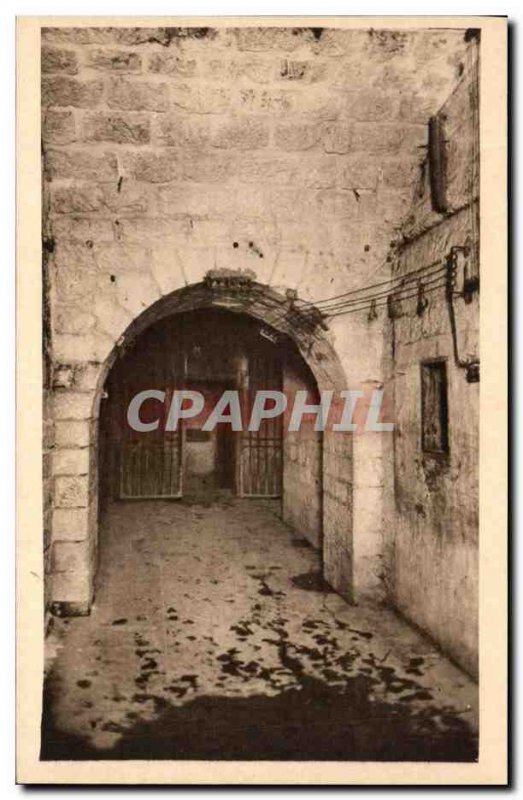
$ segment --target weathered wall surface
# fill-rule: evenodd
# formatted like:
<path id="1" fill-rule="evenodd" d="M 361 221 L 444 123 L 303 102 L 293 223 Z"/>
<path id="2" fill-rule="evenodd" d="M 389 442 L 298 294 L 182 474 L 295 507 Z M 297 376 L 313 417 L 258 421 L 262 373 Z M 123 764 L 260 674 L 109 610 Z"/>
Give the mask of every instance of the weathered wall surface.
<path id="1" fill-rule="evenodd" d="M 53 598 L 58 601 L 88 602 L 90 565 L 95 557 L 96 499 L 95 439 L 98 382 L 108 355 L 129 324 L 151 304 L 181 287 L 199 282 L 210 268 L 253 269 L 259 282 L 281 290 L 295 288 L 301 297 L 315 301 L 370 282 L 377 272 L 386 277 L 389 243 L 408 208 L 427 138 L 426 121 L 442 103 L 455 81 L 465 50 L 462 31 L 355 31 L 304 29 L 54 29 L 43 31 L 42 70 L 44 177 L 50 202 L 44 232 L 49 264 L 55 423 L 53 526 Z M 340 561 L 357 576 L 359 597 L 382 595 L 383 505 L 380 487 L 388 481 L 381 437 L 361 435 L 354 442 L 354 469 L 346 469 L 354 505 L 349 514 L 336 487 L 337 474 L 326 474 L 325 491 L 337 496 L 346 527 L 339 543 Z M 388 353 L 382 319 L 370 323 L 354 315 L 333 320 L 329 335 L 352 387 L 382 382 Z"/>
<path id="2" fill-rule="evenodd" d="M 322 433 L 314 431 L 314 420 L 310 419 L 306 424 L 302 424 L 299 431 L 285 433 L 283 444 L 283 485 L 284 489 L 282 508 L 284 521 L 302 534 L 316 547 L 321 547 L 323 535 L 322 500 Z M 304 368 L 300 369 L 298 364 L 286 363 L 284 370 L 283 389 L 288 401 L 284 422 L 284 428 L 286 432 L 290 421 L 290 410 L 293 405 L 296 391 L 307 391 L 310 396 L 309 403 L 318 402 L 315 396 L 317 392 L 312 377 L 305 374 Z"/>
<path id="3" fill-rule="evenodd" d="M 400 303 L 399 317 L 394 320 L 394 384 L 396 423 L 395 440 L 395 551 L 393 579 L 395 603 L 402 612 L 434 637 L 444 649 L 472 674 L 477 676 L 478 620 L 478 511 L 479 383 L 468 383 L 465 369 L 456 364 L 447 300 L 444 287 L 426 294 L 427 306 L 421 316 L 416 313 L 416 299 Z M 477 131 L 474 127 L 477 111 L 477 80 L 475 68 L 475 44 L 471 43 L 466 69 L 459 83 L 443 108 L 447 146 L 448 212 L 443 216 L 432 211 L 427 175 L 420 180 L 412 213 L 404 229 L 407 243 L 402 249 L 398 265 L 398 275 L 446 258 L 452 246 L 470 245 L 469 263 L 479 255 Z M 433 358 L 445 358 L 448 384 L 449 457 L 438 457 L 421 451 L 421 362 Z M 479 359 L 479 295 L 475 293 L 468 304 L 457 293 L 453 300 L 456 317 L 458 357 L 463 362 Z M 462 292 L 462 276 L 458 269 L 455 291 Z"/>

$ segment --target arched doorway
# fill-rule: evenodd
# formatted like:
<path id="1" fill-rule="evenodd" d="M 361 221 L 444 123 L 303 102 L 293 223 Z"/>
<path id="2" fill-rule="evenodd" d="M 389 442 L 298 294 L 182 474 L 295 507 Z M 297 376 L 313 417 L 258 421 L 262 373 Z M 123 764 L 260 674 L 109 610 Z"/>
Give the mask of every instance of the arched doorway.
<path id="1" fill-rule="evenodd" d="M 342 391 L 347 388 L 344 373 L 321 317 L 314 307 L 297 303 L 292 296 L 282 296 L 269 287 L 256 282 L 250 274 L 220 270 L 209 272 L 202 282 L 184 287 L 164 296 L 137 316 L 126 329 L 114 337 L 115 343 L 104 361 L 85 365 L 90 384 L 80 395 L 66 388 L 60 390 L 59 419 L 70 419 L 74 433 L 82 436 L 81 445 L 88 457 L 79 465 L 78 475 L 64 478 L 64 498 L 59 497 L 53 517 L 54 562 L 61 572 L 51 573 L 51 601 L 53 613 L 60 615 L 88 614 L 94 595 L 95 576 L 98 568 L 99 502 L 106 491 L 99 455 L 103 452 L 103 430 L 98 421 L 112 370 L 147 330 L 164 320 L 193 312 L 213 309 L 226 311 L 231 319 L 242 316 L 255 322 L 292 351 L 299 367 L 297 376 L 288 375 L 290 382 L 303 380 L 299 370 L 312 377 L 318 390 Z M 312 463 L 305 452 L 312 442 L 300 441 L 300 433 L 284 436 L 282 512 L 285 521 L 297 529 L 310 534 L 308 538 L 322 549 L 324 576 L 334 589 L 347 599 L 352 601 L 352 438 L 325 431 L 322 438 L 318 472 L 319 499 L 316 505 L 310 503 L 303 482 L 307 475 L 306 463 Z M 68 493 L 74 490 L 74 499 Z"/>
<path id="2" fill-rule="evenodd" d="M 255 338 L 272 340 L 276 350 L 285 349 L 287 390 L 291 393 L 299 388 L 315 391 L 332 390 L 339 392 L 347 388 L 344 371 L 329 338 L 327 329 L 318 311 L 310 304 L 297 304 L 292 294 L 283 296 L 269 287 L 255 281 L 251 273 L 214 269 L 208 273 L 202 283 L 190 285 L 163 297 L 137 317 L 120 338 L 103 366 L 99 379 L 94 404 L 98 418 L 107 379 L 123 353 L 130 350 L 143 334 L 169 318 L 173 320 L 191 312 L 226 311 L 231 321 L 234 317 L 248 318 L 257 324 Z M 345 598 L 352 602 L 353 582 L 352 536 L 352 440 L 350 435 L 341 437 L 327 429 L 320 437 L 310 437 L 310 425 L 301 431 L 286 435 L 283 440 L 281 501 L 283 520 L 305 535 L 316 546 L 321 548 L 324 578 Z M 93 483 L 99 485 L 99 454 L 94 463 L 97 473 Z"/>

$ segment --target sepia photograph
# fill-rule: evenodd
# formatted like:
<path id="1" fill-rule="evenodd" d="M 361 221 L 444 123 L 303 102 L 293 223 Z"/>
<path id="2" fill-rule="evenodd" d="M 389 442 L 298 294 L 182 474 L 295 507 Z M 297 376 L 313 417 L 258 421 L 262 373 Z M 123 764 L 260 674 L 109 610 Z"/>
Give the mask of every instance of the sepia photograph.
<path id="1" fill-rule="evenodd" d="M 207 18 L 163 20 L 28 18 L 34 72 L 42 82 L 30 100 L 41 134 L 41 173 L 31 176 L 41 229 L 32 231 L 41 256 L 33 274 L 42 305 L 30 320 L 41 379 L 30 384 L 42 410 L 41 427 L 33 445 L 42 466 L 34 545 L 41 565 L 34 629 L 42 643 L 31 668 L 36 700 L 38 782 L 49 782 L 59 762 L 69 762 L 70 775 L 98 761 L 126 784 L 126 763 L 191 762 L 202 771 L 204 762 L 292 762 L 321 762 L 376 762 L 375 775 L 389 763 L 477 769 L 485 731 L 480 692 L 489 690 L 480 660 L 480 560 L 483 546 L 506 538 L 501 495 L 500 529 L 480 539 L 480 389 L 483 379 L 483 270 L 506 280 L 503 241 L 496 264 L 491 242 L 503 238 L 504 195 L 497 196 L 502 215 L 483 253 L 483 134 L 498 135 L 503 172 L 503 132 L 499 117 L 484 125 L 484 61 L 495 49 L 501 74 L 505 69 L 505 18 Z M 497 107 L 507 102 L 502 78 Z"/>

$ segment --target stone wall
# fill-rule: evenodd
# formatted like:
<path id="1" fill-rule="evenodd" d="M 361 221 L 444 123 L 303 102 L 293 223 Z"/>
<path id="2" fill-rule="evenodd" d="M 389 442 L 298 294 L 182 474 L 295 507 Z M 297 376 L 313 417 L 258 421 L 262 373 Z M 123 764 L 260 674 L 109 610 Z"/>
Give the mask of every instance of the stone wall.
<path id="1" fill-rule="evenodd" d="M 101 384 L 114 345 L 143 310 L 180 288 L 198 283 L 211 268 L 253 269 L 260 284 L 280 290 L 295 289 L 301 297 L 315 302 L 389 275 L 390 242 L 407 210 L 427 139 L 426 119 L 440 107 L 462 69 L 466 46 L 462 30 L 401 31 L 300 28 L 157 28 L 49 28 L 42 31 L 42 90 L 45 194 L 48 198 L 43 241 L 48 252 L 55 423 L 52 555 L 53 601 L 88 605 L 96 548 L 96 416 Z M 358 597 L 382 598 L 384 494 L 380 490 L 388 481 L 382 437 L 361 435 L 354 441 L 352 516 L 336 487 L 337 474 L 325 473 L 325 491 L 338 498 L 344 533 L 339 533 L 339 560 L 354 573 Z M 355 315 L 333 319 L 327 334 L 352 387 L 381 384 L 389 357 L 386 322 Z"/>
<path id="2" fill-rule="evenodd" d="M 467 368 L 456 363 L 448 305 L 443 287 L 426 295 L 427 308 L 419 315 L 416 299 L 401 304 L 398 317 L 394 319 L 394 387 L 396 418 L 395 445 L 395 552 L 393 578 L 395 603 L 402 612 L 426 631 L 459 663 L 473 675 L 477 675 L 478 631 L 478 515 L 479 383 L 467 381 Z M 479 222 L 478 209 L 479 181 L 476 120 L 477 110 L 476 42 L 472 41 L 462 78 L 443 107 L 447 148 L 447 214 L 437 214 L 431 207 L 428 171 L 424 172 L 417 188 L 413 210 L 404 228 L 406 240 L 398 262 L 398 275 L 447 257 L 452 246 L 469 245 L 469 264 L 479 257 Z M 420 363 L 435 358 L 444 358 L 446 363 L 448 386 L 449 458 L 438 458 L 422 452 Z M 460 362 L 472 362 L 479 358 L 479 294 L 475 291 L 467 303 L 460 294 L 454 294 L 458 355 Z M 463 277 L 458 268 L 455 293 L 463 291 Z"/>
<path id="3" fill-rule="evenodd" d="M 323 539 L 322 492 L 322 433 L 314 431 L 314 420 L 306 417 L 306 424 L 302 424 L 299 431 L 292 432 L 287 430 L 290 419 L 290 410 L 294 403 L 294 399 L 296 391 L 307 391 L 310 403 L 318 403 L 317 392 L 312 376 L 305 374 L 305 370 L 298 364 L 285 364 L 283 386 L 288 402 L 284 422 L 283 485 L 284 489 L 282 509 L 284 521 L 305 536 L 314 547 L 321 548 Z"/>

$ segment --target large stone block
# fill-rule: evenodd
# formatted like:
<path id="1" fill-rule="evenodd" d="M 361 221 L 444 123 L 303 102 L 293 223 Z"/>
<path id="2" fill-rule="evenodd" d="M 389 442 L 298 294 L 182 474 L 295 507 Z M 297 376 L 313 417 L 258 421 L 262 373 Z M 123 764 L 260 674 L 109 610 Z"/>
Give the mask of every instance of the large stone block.
<path id="1" fill-rule="evenodd" d="M 56 420 L 88 420 L 91 416 L 93 398 L 91 393 L 85 392 L 57 392 L 53 397 L 54 415 Z"/>
<path id="2" fill-rule="evenodd" d="M 184 110 L 190 112 L 201 114 L 218 114 L 226 112 L 229 108 L 231 95 L 230 91 L 225 88 L 202 84 L 176 84 L 171 91 L 171 101 L 173 106 Z"/>
<path id="3" fill-rule="evenodd" d="M 133 317 L 136 316 L 160 298 L 161 293 L 158 285 L 150 273 L 133 272 L 135 273 L 127 273 L 118 277 L 116 284 L 116 292 L 119 303 L 123 308 L 128 310 Z"/>
<path id="4" fill-rule="evenodd" d="M 239 79 L 245 79 L 250 82 L 257 84 L 267 84 L 273 80 L 275 69 L 273 61 L 249 56 L 237 59 L 225 58 L 213 58 L 206 62 L 200 63 L 200 71 L 207 81 L 230 83 L 234 83 Z"/>
<path id="5" fill-rule="evenodd" d="M 342 504 L 332 500 L 328 493 L 324 493 L 323 522 L 323 550 L 324 576 L 328 583 L 342 596 L 346 598 L 348 602 L 353 602 L 353 565 L 351 541 L 351 520 Z"/>
<path id="6" fill-rule="evenodd" d="M 337 219 L 355 218 L 360 214 L 359 201 L 361 195 L 358 197 L 353 190 L 326 189 L 317 192 L 314 199 L 318 215 L 332 220 Z"/>
<path id="7" fill-rule="evenodd" d="M 90 331 L 94 325 L 95 319 L 94 315 L 90 311 L 85 311 L 82 306 L 68 305 L 58 305 L 53 310 L 54 327 L 56 332 L 60 333 L 77 334 L 84 333 Z"/>
<path id="8" fill-rule="evenodd" d="M 87 475 L 81 476 L 60 476 L 55 479 L 55 506 L 58 508 L 70 508 L 87 507 L 89 502 L 89 484 Z"/>
<path id="9" fill-rule="evenodd" d="M 292 93 L 292 107 L 296 113 L 307 115 L 312 119 L 317 118 L 315 119 L 333 122 L 343 116 L 344 110 L 343 94 L 339 92 L 332 92 L 328 86 L 324 84 L 320 84 L 307 91 L 296 91 Z M 288 92 L 286 96 L 291 97 L 291 92 Z"/>
<path id="10" fill-rule="evenodd" d="M 192 77 L 196 75 L 198 71 L 198 63 L 196 59 L 182 57 L 179 53 L 154 53 L 149 58 L 148 71 L 152 73 L 157 73 L 177 76 L 185 78 Z"/>
<path id="11" fill-rule="evenodd" d="M 150 142 L 150 121 L 147 115 L 128 113 L 123 114 L 113 113 L 99 113 L 85 115 L 83 123 L 83 137 L 85 141 L 102 142 L 113 142 L 123 144 L 143 144 Z"/>
<path id="12" fill-rule="evenodd" d="M 227 149 L 250 150 L 260 149 L 266 147 L 269 141 L 269 131 L 267 123 L 262 120 L 247 117 L 243 119 L 239 118 L 220 124 L 215 127 L 211 142 L 214 147 Z"/>
<path id="13" fill-rule="evenodd" d="M 55 541 L 62 541 L 69 542 L 84 541 L 89 536 L 89 516 L 88 509 L 82 508 L 69 508 L 65 509 L 54 509 L 52 517 L 52 534 Z"/>
<path id="14" fill-rule="evenodd" d="M 426 124 L 437 108 L 432 97 L 425 92 L 409 92 L 406 96 L 402 96 L 399 107 L 399 119 L 403 120 L 408 124 Z"/>
<path id="15" fill-rule="evenodd" d="M 78 391 L 89 391 L 94 390 L 97 388 L 101 370 L 101 365 L 97 363 L 88 363 L 88 364 L 75 365 L 74 373 L 73 388 Z"/>
<path id="16" fill-rule="evenodd" d="M 234 199 L 227 188 L 211 184 L 198 184 L 181 182 L 159 186 L 155 196 L 155 204 L 157 213 L 162 216 L 172 216 L 189 215 L 193 217 L 206 217 L 210 215 L 220 216 L 229 213 L 234 205 Z"/>
<path id="17" fill-rule="evenodd" d="M 311 211 L 312 193 L 304 192 L 301 187 L 291 188 L 275 186 L 271 189 L 264 190 L 264 203 L 266 208 L 271 208 L 273 214 L 278 220 L 288 222 L 298 222 L 308 217 L 310 220 Z"/>
<path id="18" fill-rule="evenodd" d="M 102 331 L 114 341 L 120 337 L 132 321 L 132 315 L 118 304 L 117 298 L 109 296 L 103 292 L 99 292 L 95 299 L 93 311 L 96 317 L 96 324 L 97 330 Z"/>
<path id="19" fill-rule="evenodd" d="M 51 580 L 51 612 L 56 616 L 81 616 L 88 615 L 93 596 L 93 576 L 91 570 L 84 570 L 80 572 L 63 572 L 53 573 Z"/>
<path id="20" fill-rule="evenodd" d="M 117 42 L 128 45 L 153 44 L 159 44 L 167 47 L 171 45 L 173 49 L 194 43 L 198 44 L 212 41 L 219 36 L 219 31 L 209 27 L 177 27 L 137 28 L 123 27 L 114 29 L 114 37 Z"/>
<path id="21" fill-rule="evenodd" d="M 153 250 L 152 259 L 150 267 L 155 281 L 158 285 L 162 294 L 165 295 L 186 285 L 187 277 L 184 273 L 178 249 L 169 244 L 164 244 L 158 243 L 158 246 Z"/>
<path id="22" fill-rule="evenodd" d="M 441 74 L 450 69 L 450 75 L 447 71 L 447 81 L 456 79 L 458 73 L 456 69 L 466 47 L 463 29 L 437 29 L 435 30 L 419 30 L 413 40 L 412 44 L 417 62 L 421 65 L 429 61 L 438 66 L 435 74 Z"/>
<path id="23" fill-rule="evenodd" d="M 76 140 L 76 133 L 74 113 L 71 111 L 61 111 L 53 109 L 49 109 L 43 114 L 42 123 L 42 137 L 45 144 L 70 144 Z"/>
<path id="24" fill-rule="evenodd" d="M 376 29 L 372 28 L 368 33 L 366 45 L 366 52 L 368 58 L 376 60 L 387 60 L 406 56 L 412 54 L 418 34 L 416 31 L 388 29 Z"/>
<path id="25" fill-rule="evenodd" d="M 41 69 L 42 73 L 53 73 L 60 72 L 72 75 L 76 75 L 78 71 L 78 59 L 75 51 L 47 46 L 43 46 L 41 52 Z"/>
<path id="26" fill-rule="evenodd" d="M 182 174 L 182 156 L 178 150 L 169 150 L 162 152 L 150 151 L 125 154 L 123 158 L 123 166 L 128 175 L 138 181 L 154 183 L 165 183 L 180 178 Z"/>
<path id="27" fill-rule="evenodd" d="M 185 150 L 172 147 L 164 150 L 148 151 L 123 154 L 122 159 L 123 167 L 128 176 L 137 181 L 142 181 L 146 183 L 167 183 L 177 180 L 183 180 L 201 183 L 216 183 L 224 181 L 236 173 L 234 160 L 229 152 L 212 152 L 189 149 Z M 150 229 L 150 236 L 154 232 Z"/>
<path id="28" fill-rule="evenodd" d="M 178 262 L 180 263 L 184 278 L 187 284 L 195 283 L 202 281 L 207 272 L 216 267 L 216 248 L 194 245 L 192 246 L 180 246 L 176 248 Z"/>
<path id="29" fill-rule="evenodd" d="M 55 214 L 80 214 L 100 211 L 103 206 L 103 189 L 100 185 L 87 184 L 82 186 L 50 186 L 50 202 L 51 212 Z"/>
<path id="30" fill-rule="evenodd" d="M 381 549 L 381 538 L 383 530 L 383 503 L 384 495 L 381 486 L 374 487 L 364 486 L 357 486 L 354 490 L 354 507 L 353 516 L 355 533 L 360 530 L 367 532 L 365 536 L 355 536 L 354 543 L 354 553 L 367 556 L 379 553 Z M 355 460 L 355 470 L 357 470 L 357 464 Z"/>
<path id="31" fill-rule="evenodd" d="M 276 153 L 271 148 L 271 152 L 240 153 L 236 156 L 235 163 L 236 167 L 235 180 L 240 183 L 249 184 L 249 192 L 256 186 L 266 185 L 271 186 L 277 185 L 282 186 L 296 185 L 303 182 L 303 171 L 300 166 L 303 162 L 299 153 L 294 159 L 285 153 Z M 308 153 L 309 164 L 313 153 Z"/>
<path id="32" fill-rule="evenodd" d="M 428 125 L 413 124 L 411 125 L 404 125 L 402 133 L 401 146 L 402 151 L 406 154 L 408 153 L 412 157 L 418 155 L 420 151 L 420 149 L 426 147 L 428 143 Z"/>
<path id="33" fill-rule="evenodd" d="M 114 28 L 108 27 L 43 27 L 41 30 L 42 41 L 48 43 L 87 44 L 95 44 L 106 43 L 114 41 Z"/>
<path id="34" fill-rule="evenodd" d="M 90 443 L 91 431 L 91 424 L 89 420 L 81 420 L 83 421 L 74 420 L 62 421 L 58 420 L 55 425 L 55 440 L 58 447 L 68 448 L 73 447 L 85 447 Z"/>
<path id="35" fill-rule="evenodd" d="M 228 184 L 196 183 L 184 182 L 161 187 L 157 200 L 157 209 L 159 214 L 166 214 L 180 217 L 185 214 L 193 220 L 193 226 L 199 227 L 199 223 L 204 220 L 213 221 L 228 220 L 230 227 L 230 234 L 226 234 L 225 242 L 231 247 L 238 238 L 249 241 L 252 232 L 255 238 L 274 223 L 273 219 L 266 216 L 265 193 L 264 188 L 235 183 Z M 253 256 L 253 252 L 247 254 Z"/>
<path id="36" fill-rule="evenodd" d="M 89 50 L 86 58 L 86 66 L 96 70 L 113 72 L 128 73 L 139 73 L 141 70 L 141 58 L 139 54 L 133 51 L 127 51 L 112 49 L 100 49 Z"/>
<path id="37" fill-rule="evenodd" d="M 68 363 L 83 362 L 93 360 L 96 356 L 96 351 L 91 334 L 74 335 L 66 334 L 56 334 L 53 340 L 53 358 L 59 361 Z"/>
<path id="38" fill-rule="evenodd" d="M 363 189 L 370 189 L 375 190 L 378 184 L 381 175 L 380 164 L 375 160 L 369 161 L 362 152 L 354 154 L 348 154 L 341 163 L 336 159 L 336 163 L 339 169 L 338 176 L 338 185 L 340 188 Z"/>
<path id="39" fill-rule="evenodd" d="M 136 111 L 165 111 L 168 107 L 168 88 L 166 83 L 149 81 L 127 80 L 122 78 L 112 80 L 109 85 L 108 90 L 107 105 L 112 109 Z"/>
<path id="40" fill-rule="evenodd" d="M 53 285 L 56 291 L 58 301 L 67 304 L 74 304 L 84 300 L 90 301 L 96 288 L 97 267 L 92 254 L 92 248 L 84 244 L 71 243 L 63 239 L 58 244 L 53 259 Z"/>
<path id="41" fill-rule="evenodd" d="M 283 115 L 288 114 L 295 109 L 295 102 L 298 97 L 295 93 L 289 91 L 265 89 L 247 87 L 245 88 L 240 88 L 237 94 L 235 103 L 240 111 L 248 113 L 263 113 L 279 115 Z"/>
<path id="42" fill-rule="evenodd" d="M 421 174 L 421 163 L 423 156 L 421 155 L 417 158 L 396 158 L 383 161 L 381 167 L 381 178 L 385 186 L 395 188 L 413 187 Z"/>
<path id="43" fill-rule="evenodd" d="M 356 151 L 363 151 L 368 155 L 374 155 L 380 153 L 396 153 L 400 150 L 404 137 L 404 126 L 400 124 L 387 124 L 365 123 L 354 123 L 351 144 L 351 150 Z"/>
<path id="44" fill-rule="evenodd" d="M 210 120 L 206 117 L 202 118 L 189 116 L 183 116 L 178 113 L 171 114 L 159 115 L 156 121 L 156 139 L 161 145 L 174 146 L 180 148 L 203 148 L 208 146 L 211 136 L 211 127 Z"/>
<path id="45" fill-rule="evenodd" d="M 95 251 L 95 256 L 98 267 L 100 271 L 116 275 L 116 281 L 119 275 L 126 272 L 132 272 L 141 271 L 146 272 L 150 265 L 151 259 L 151 248 L 148 246 L 122 241 L 106 244 L 102 241 Z"/>
<path id="46" fill-rule="evenodd" d="M 313 31 L 307 28 L 277 27 L 242 27 L 234 30 L 238 49 L 242 51 L 257 51 L 280 50 L 292 52 L 306 45 L 310 45 L 315 39 Z"/>
<path id="47" fill-rule="evenodd" d="M 230 267 L 238 269 L 247 268 L 255 273 L 259 282 L 268 283 L 274 270 L 277 258 L 281 252 L 280 248 L 281 240 L 278 225 L 274 220 L 267 219 L 262 221 L 255 216 L 255 210 L 253 206 L 250 219 L 246 216 L 236 217 L 229 221 L 225 220 L 226 224 L 223 230 L 223 240 L 220 244 L 223 251 L 223 256 L 229 263 Z M 212 234 L 207 241 L 211 248 L 213 244 Z"/>
<path id="48" fill-rule="evenodd" d="M 276 79 L 288 82 L 296 82 L 306 84 L 313 84 L 325 79 L 328 74 L 328 65 L 325 63 L 320 63 L 310 60 L 302 60 L 287 58 L 282 58 L 276 71 Z"/>
<path id="49" fill-rule="evenodd" d="M 274 134 L 274 143 L 279 149 L 287 151 L 300 151 L 309 150 L 319 145 L 325 133 L 325 128 L 322 122 L 310 122 L 305 120 L 287 122 L 277 125 Z"/>
<path id="50" fill-rule="evenodd" d="M 114 240 L 114 230 L 111 220 L 105 219 L 91 219 L 72 217 L 58 217 L 51 220 L 51 230 L 54 237 L 55 241 L 68 240 L 68 243 L 84 244 L 88 249 L 92 249 L 94 242 L 106 243 Z"/>
<path id="51" fill-rule="evenodd" d="M 395 220 L 401 219 L 405 219 L 411 207 L 412 197 L 412 187 L 406 187 L 394 189 L 381 185 L 378 190 L 377 198 L 378 202 L 376 211 L 381 221 L 389 225 L 393 225 Z"/>
<path id="52" fill-rule="evenodd" d="M 169 242 L 174 246 L 178 242 L 191 238 L 191 221 L 185 218 L 172 218 L 156 216 L 148 216 L 141 215 L 133 217 L 120 218 L 118 227 L 119 233 L 118 240 L 126 244 L 132 244 L 141 247 L 155 246 L 158 241 L 165 240 Z"/>
<path id="53" fill-rule="evenodd" d="M 353 130 L 351 124 L 346 122 L 341 122 L 333 123 L 325 127 L 325 133 L 323 141 L 325 152 L 336 154 L 347 154 L 351 149 Z"/>
<path id="54" fill-rule="evenodd" d="M 210 152 L 188 152 L 184 154 L 181 166 L 181 174 L 182 178 L 188 181 L 193 181 L 201 183 L 220 183 L 236 175 L 236 162 L 230 153 Z"/>
<path id="55" fill-rule="evenodd" d="M 71 106 L 81 108 L 92 108 L 99 104 L 102 97 L 104 86 L 103 81 L 95 79 L 83 81 L 65 76 L 43 77 L 42 85 L 41 103 L 43 107 L 52 106 Z"/>
<path id="56" fill-rule="evenodd" d="M 61 449 L 55 450 L 52 454 L 52 469 L 53 475 L 83 475 L 88 473 L 89 467 L 89 451 L 87 447 L 82 449 Z"/>
<path id="57" fill-rule="evenodd" d="M 102 363 L 108 359 L 112 352 L 115 346 L 115 339 L 108 333 L 102 330 L 95 330 L 94 341 L 95 361 Z M 99 411 L 99 397 L 98 402 L 93 408 L 93 415 L 97 418 Z"/>
<path id="58" fill-rule="evenodd" d="M 116 156 L 112 153 L 102 153 L 85 150 L 66 151 L 53 149 L 46 152 L 45 157 L 45 170 L 50 179 L 75 179 L 101 182 L 116 181 L 118 176 L 118 166 Z"/>
<path id="59" fill-rule="evenodd" d="M 74 366 L 70 364 L 58 364 L 53 367 L 52 384 L 53 389 L 71 389 L 73 385 L 74 375 Z"/>
<path id="60" fill-rule="evenodd" d="M 380 90 L 376 91 L 371 89 L 359 92 L 351 92 L 346 99 L 345 111 L 351 120 L 364 122 L 365 121 L 388 122 L 394 121 L 397 117 L 399 112 L 399 93 L 395 91 L 390 90 L 386 92 Z"/>
<path id="61" fill-rule="evenodd" d="M 51 210 L 57 214 L 79 214 L 95 212 L 114 212 L 119 214 L 142 213 L 147 212 L 148 200 L 145 188 L 121 176 L 117 183 L 110 185 L 103 185 L 85 184 L 81 186 L 51 186 Z"/>
<path id="62" fill-rule="evenodd" d="M 280 251 L 280 255 L 270 280 L 270 285 L 283 294 L 287 288 L 293 288 L 302 281 L 306 273 L 309 257 L 309 253 L 302 247 L 298 245 L 294 247 L 286 247 Z"/>

